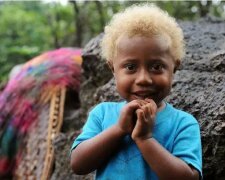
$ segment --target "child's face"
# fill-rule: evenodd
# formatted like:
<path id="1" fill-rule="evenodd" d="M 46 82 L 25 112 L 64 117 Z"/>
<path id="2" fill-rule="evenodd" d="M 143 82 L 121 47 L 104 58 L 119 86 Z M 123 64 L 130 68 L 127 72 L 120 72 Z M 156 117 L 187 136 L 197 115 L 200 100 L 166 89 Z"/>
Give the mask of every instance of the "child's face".
<path id="1" fill-rule="evenodd" d="M 174 61 L 169 51 L 168 44 L 163 38 L 157 37 L 144 37 L 136 36 L 131 38 L 127 37 L 122 37 L 118 40 L 117 47 L 117 52 L 116 56 L 112 61 L 112 66 L 116 82 L 117 91 L 122 97 L 128 101 L 131 101 L 137 99 L 142 99 L 149 98 L 154 100 L 158 106 L 161 106 L 162 100 L 169 94 L 171 87 L 175 65 Z"/>

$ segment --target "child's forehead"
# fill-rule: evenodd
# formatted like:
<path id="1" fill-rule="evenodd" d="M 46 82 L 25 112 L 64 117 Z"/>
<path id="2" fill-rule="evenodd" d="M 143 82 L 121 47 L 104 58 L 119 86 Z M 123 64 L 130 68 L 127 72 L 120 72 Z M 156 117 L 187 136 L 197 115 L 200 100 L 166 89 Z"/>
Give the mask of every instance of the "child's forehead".
<path id="1" fill-rule="evenodd" d="M 137 43 L 142 44 L 142 43 L 149 44 L 157 44 L 157 48 L 159 48 L 165 51 L 169 50 L 171 46 L 171 40 L 168 36 L 164 35 L 156 35 L 146 36 L 140 35 L 130 36 L 126 35 L 123 35 L 119 36 L 116 42 L 116 50 L 121 49 L 129 47 L 132 47 L 136 45 Z"/>
<path id="2" fill-rule="evenodd" d="M 170 59 L 174 60 L 171 50 L 167 43 L 165 43 L 165 39 L 161 36 L 148 37 L 138 36 L 131 37 L 123 36 L 123 38 L 122 36 L 118 42 L 118 43 L 115 55 L 112 61 L 118 61 L 122 62 L 121 60 L 127 61 L 128 60 L 145 60 L 145 64 L 151 60 L 163 60 L 163 61 L 169 58 Z"/>

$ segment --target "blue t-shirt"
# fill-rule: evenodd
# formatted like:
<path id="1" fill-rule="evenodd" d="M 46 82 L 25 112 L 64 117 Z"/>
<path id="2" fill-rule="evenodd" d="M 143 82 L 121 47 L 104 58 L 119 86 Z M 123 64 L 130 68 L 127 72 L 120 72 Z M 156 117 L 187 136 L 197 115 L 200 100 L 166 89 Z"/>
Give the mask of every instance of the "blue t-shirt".
<path id="1" fill-rule="evenodd" d="M 200 131 L 198 123 L 193 116 L 183 111 L 176 109 L 170 104 L 166 103 L 166 107 L 156 114 L 155 125 L 153 131 L 153 137 L 168 151 L 175 156 L 181 159 L 198 170 L 202 177 L 202 157 L 201 146 Z M 120 149 L 108 162 L 105 166 L 96 171 L 96 179 L 111 180 L 145 180 L 149 179 L 153 180 L 158 179 L 156 174 L 151 169 L 142 156 L 141 153 L 135 143 L 128 134 L 124 139 Z M 122 107 L 127 103 L 125 102 L 104 102 L 96 106 L 89 114 L 89 116 L 81 134 L 77 137 L 72 146 L 72 150 L 80 143 L 95 136 L 113 125 L 118 121 Z"/>

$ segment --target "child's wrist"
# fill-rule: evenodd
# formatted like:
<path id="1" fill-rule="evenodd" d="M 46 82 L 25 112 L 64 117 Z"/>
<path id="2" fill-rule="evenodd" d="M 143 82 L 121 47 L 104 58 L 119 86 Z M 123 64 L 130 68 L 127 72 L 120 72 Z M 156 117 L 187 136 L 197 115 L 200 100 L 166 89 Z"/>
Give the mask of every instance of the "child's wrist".
<path id="1" fill-rule="evenodd" d="M 153 138 L 152 134 L 147 134 L 149 135 L 138 137 L 131 138 L 135 141 L 135 143 L 144 142 L 145 141 Z"/>
<path id="2" fill-rule="evenodd" d="M 118 135 L 122 136 L 126 136 L 128 133 L 121 128 L 118 124 L 114 125 L 113 127 L 116 133 L 118 133 Z"/>

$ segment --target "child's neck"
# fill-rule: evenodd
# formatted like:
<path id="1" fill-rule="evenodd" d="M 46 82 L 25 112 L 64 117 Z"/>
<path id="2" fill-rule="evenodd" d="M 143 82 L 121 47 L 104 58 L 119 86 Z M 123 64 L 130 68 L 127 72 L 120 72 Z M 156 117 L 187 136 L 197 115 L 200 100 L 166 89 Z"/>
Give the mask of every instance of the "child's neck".
<path id="1" fill-rule="evenodd" d="M 166 105 L 164 101 L 163 101 L 158 104 L 157 105 L 157 112 L 162 111 L 165 107 Z"/>

